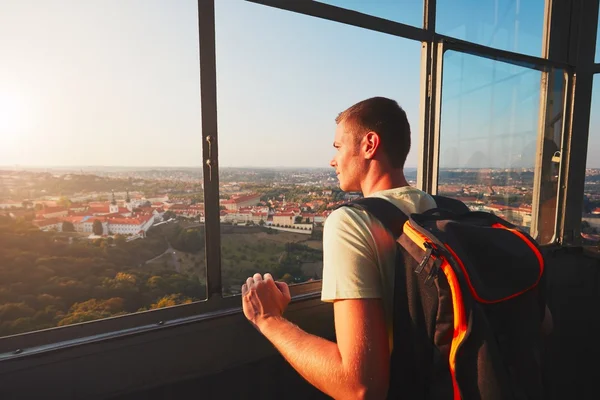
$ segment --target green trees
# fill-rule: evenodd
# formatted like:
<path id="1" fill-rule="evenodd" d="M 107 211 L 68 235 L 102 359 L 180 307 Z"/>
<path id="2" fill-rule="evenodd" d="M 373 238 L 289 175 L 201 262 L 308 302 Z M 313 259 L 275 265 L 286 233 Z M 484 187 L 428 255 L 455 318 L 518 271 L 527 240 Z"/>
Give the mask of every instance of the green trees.
<path id="1" fill-rule="evenodd" d="M 183 229 L 179 226 L 174 226 L 168 233 L 167 238 L 173 247 L 178 250 L 190 253 L 197 253 L 204 249 L 205 244 L 204 235 L 204 229 L 201 227 Z"/>
<path id="2" fill-rule="evenodd" d="M 68 221 L 63 221 L 62 226 L 62 231 L 65 232 L 75 232 L 75 229 L 74 224 Z"/>
<path id="3" fill-rule="evenodd" d="M 61 196 L 57 202 L 57 204 L 59 207 L 68 208 L 71 206 L 72 202 L 65 196 Z"/>
<path id="4" fill-rule="evenodd" d="M 179 294 L 173 294 L 164 296 L 150 306 L 150 309 L 155 309 L 173 306 L 183 304 L 188 304 L 193 301 L 191 298 L 182 296 Z"/>
<path id="5" fill-rule="evenodd" d="M 124 307 L 124 298 L 115 297 L 105 300 L 91 299 L 80 303 L 76 303 L 71 306 L 67 315 L 58 321 L 57 325 L 60 326 L 83 322 L 125 314 Z"/>
<path id="6" fill-rule="evenodd" d="M 18 222 L 0 215 L 0 336 L 8 335 L 99 319 L 173 304 L 180 304 L 204 298 L 206 291 L 204 283 L 195 276 L 177 272 L 163 266 L 145 264 L 145 261 L 163 253 L 167 246 L 162 234 L 153 233 L 143 240 L 127 242 L 117 236 L 115 240 L 116 246 L 110 246 L 107 240 L 100 239 L 102 246 L 96 246 L 91 240 L 75 238 L 70 245 L 59 233 L 41 232 L 26 221 Z"/>

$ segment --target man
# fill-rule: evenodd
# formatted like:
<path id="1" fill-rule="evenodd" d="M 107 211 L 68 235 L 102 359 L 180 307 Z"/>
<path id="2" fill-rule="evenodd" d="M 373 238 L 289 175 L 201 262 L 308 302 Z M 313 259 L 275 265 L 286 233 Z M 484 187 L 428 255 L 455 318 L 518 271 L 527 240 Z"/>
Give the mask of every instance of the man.
<path id="1" fill-rule="evenodd" d="M 326 220 L 323 241 L 324 264 L 323 271 L 322 300 L 333 302 L 337 343 L 308 334 L 281 316 L 290 300 L 290 291 L 285 283 L 275 282 L 270 274 L 254 274 L 242 287 L 244 314 L 302 376 L 321 391 L 334 398 L 384 398 L 388 392 L 392 330 L 392 307 L 394 272 L 395 240 L 385 228 L 365 212 L 343 206 L 335 211 Z M 333 143 L 336 153 L 330 164 L 336 171 L 341 189 L 347 192 L 361 191 L 365 197 L 376 196 L 386 198 L 406 213 L 423 212 L 436 206 L 431 196 L 408 185 L 403 172 L 404 164 L 410 148 L 410 127 L 404 111 L 395 101 L 381 97 L 374 97 L 357 103 L 340 114 L 336 119 L 337 127 Z"/>

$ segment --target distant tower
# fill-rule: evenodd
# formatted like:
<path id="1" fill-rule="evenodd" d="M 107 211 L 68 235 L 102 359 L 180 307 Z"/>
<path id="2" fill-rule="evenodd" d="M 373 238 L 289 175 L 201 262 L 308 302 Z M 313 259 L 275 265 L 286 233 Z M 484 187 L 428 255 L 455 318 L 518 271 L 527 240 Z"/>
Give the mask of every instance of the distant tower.
<path id="1" fill-rule="evenodd" d="M 132 204 L 128 189 L 127 188 L 126 195 L 126 203 L 125 205 L 127 209 L 131 212 L 133 211 L 133 204 Z"/>
<path id="2" fill-rule="evenodd" d="M 116 201 L 114 191 L 112 191 L 112 200 L 109 207 L 109 213 L 117 213 L 119 212 L 119 208 Z"/>
<path id="3" fill-rule="evenodd" d="M 286 205 L 285 195 L 283 195 L 283 207 L 287 206 Z"/>

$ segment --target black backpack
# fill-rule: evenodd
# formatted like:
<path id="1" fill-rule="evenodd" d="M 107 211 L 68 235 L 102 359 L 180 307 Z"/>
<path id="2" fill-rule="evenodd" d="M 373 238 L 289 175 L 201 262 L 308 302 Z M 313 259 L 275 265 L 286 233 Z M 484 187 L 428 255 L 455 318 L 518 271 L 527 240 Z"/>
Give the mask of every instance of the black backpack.
<path id="1" fill-rule="evenodd" d="M 537 244 L 529 235 L 506 221 L 490 213 L 470 211 L 461 201 L 434 195 L 438 207 L 425 213 L 407 216 L 390 202 L 379 198 L 361 198 L 345 205 L 365 210 L 380 221 L 398 239 L 394 291 L 393 347 L 388 398 L 476 400 L 539 399 L 543 397 L 540 359 L 541 329 L 545 308 L 543 285 L 544 260 Z"/>

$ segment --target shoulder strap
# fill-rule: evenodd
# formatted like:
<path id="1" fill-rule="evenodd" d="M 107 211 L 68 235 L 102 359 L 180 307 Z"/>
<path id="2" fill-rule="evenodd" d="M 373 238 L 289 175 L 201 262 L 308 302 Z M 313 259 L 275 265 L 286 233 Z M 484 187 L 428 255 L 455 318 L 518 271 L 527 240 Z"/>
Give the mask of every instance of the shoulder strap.
<path id="1" fill-rule="evenodd" d="M 426 374 L 430 373 L 433 357 L 429 348 L 423 345 L 423 341 L 417 338 L 427 334 L 421 317 L 417 328 L 413 319 L 411 308 L 420 303 L 418 291 L 417 275 L 409 271 L 416 263 L 406 264 L 408 254 L 414 257 L 411 252 L 397 252 L 394 279 L 393 306 L 393 349 L 390 360 L 390 376 L 388 398 L 400 397 L 414 399 L 423 399 L 427 384 Z M 403 233 L 403 227 L 408 218 L 406 214 L 392 203 L 382 198 L 369 197 L 356 200 L 344 205 L 366 211 L 381 222 L 384 227 L 391 233 L 404 249 L 412 247 L 402 243 L 403 239 L 410 241 Z M 415 309 L 415 315 L 420 315 L 419 310 Z"/>
<path id="2" fill-rule="evenodd" d="M 408 220 L 408 216 L 401 210 L 392 203 L 382 198 L 369 197 L 355 200 L 349 203 L 342 205 L 361 209 L 369 213 L 381 222 L 383 226 L 391 232 L 396 239 L 402 235 L 404 223 Z"/>

